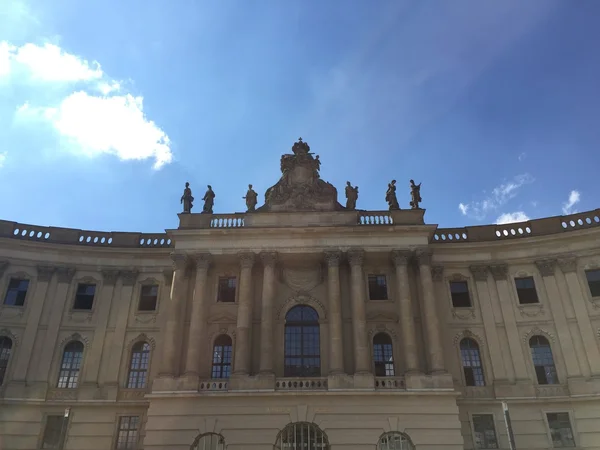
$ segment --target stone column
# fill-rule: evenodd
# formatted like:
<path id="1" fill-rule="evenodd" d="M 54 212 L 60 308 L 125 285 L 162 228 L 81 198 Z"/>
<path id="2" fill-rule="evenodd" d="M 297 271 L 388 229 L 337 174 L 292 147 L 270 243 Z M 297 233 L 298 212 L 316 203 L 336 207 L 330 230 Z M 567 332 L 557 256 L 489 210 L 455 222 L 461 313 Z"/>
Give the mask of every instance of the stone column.
<path id="1" fill-rule="evenodd" d="M 329 314 L 329 335 L 330 339 L 329 350 L 329 363 L 330 375 L 344 373 L 343 352 L 343 332 L 339 268 L 342 252 L 335 250 L 325 252 L 325 258 L 328 268 L 328 292 Z"/>
<path id="2" fill-rule="evenodd" d="M 276 292 L 276 278 L 275 269 L 277 261 L 277 252 L 264 252 L 260 254 L 263 265 L 263 278 L 261 308 L 260 361 L 260 373 L 265 374 L 274 374 L 273 363 L 274 347 L 273 324 L 273 308 Z"/>
<path id="3" fill-rule="evenodd" d="M 29 302 L 28 307 L 30 310 L 22 340 L 19 350 L 16 354 L 15 368 L 13 374 L 13 378 L 15 382 L 24 382 L 29 376 L 28 371 L 35 341 L 37 336 L 39 324 L 44 304 L 47 301 L 49 284 L 56 268 L 49 266 L 37 266 L 37 277 L 35 290 L 33 295 Z"/>
<path id="4" fill-rule="evenodd" d="M 363 270 L 364 250 L 360 249 L 356 249 L 348 251 L 348 258 L 351 269 L 351 294 L 353 335 L 355 367 L 355 373 L 359 374 L 370 373 L 371 369 L 369 354 L 369 347 L 366 328 L 365 295 L 365 290 Z"/>
<path id="5" fill-rule="evenodd" d="M 558 258 L 558 263 L 565 276 L 569 296 L 572 302 L 577 320 L 577 325 L 581 334 L 582 339 L 585 350 L 585 354 L 589 364 L 592 376 L 600 376 L 600 352 L 597 345 L 594 331 L 592 327 L 586 305 L 585 295 L 582 289 L 577 273 L 577 258 L 573 256 Z"/>
<path id="6" fill-rule="evenodd" d="M 160 362 L 159 376 L 164 377 L 175 377 L 179 375 L 179 363 L 181 354 L 182 340 L 181 341 L 182 333 L 181 313 L 187 291 L 186 286 L 187 279 L 186 274 L 188 263 L 188 259 L 187 255 L 178 253 L 171 253 L 171 257 L 174 269 L 170 300 L 168 310 L 168 314 L 164 328 L 162 355 Z"/>
<path id="7" fill-rule="evenodd" d="M 195 257 L 196 272 L 189 331 L 188 339 L 187 354 L 185 362 L 185 375 L 190 377 L 199 378 L 202 353 L 206 353 L 206 342 L 205 336 L 206 332 L 206 288 L 209 268 L 211 261 L 211 253 L 198 253 Z"/>
<path id="8" fill-rule="evenodd" d="M 415 328 L 413 307 L 410 290 L 408 270 L 408 265 L 412 255 L 412 252 L 408 250 L 392 250 L 392 258 L 396 271 L 396 275 L 397 295 L 401 328 L 403 348 L 403 352 L 405 360 L 406 373 L 415 373 L 419 371 L 418 354 Z"/>
<path id="9" fill-rule="evenodd" d="M 581 377 L 581 372 L 574 345 L 570 331 L 556 279 L 554 276 L 557 260 L 552 259 L 534 261 L 543 279 L 555 324 L 559 342 L 562 350 L 568 377 Z"/>
<path id="10" fill-rule="evenodd" d="M 418 249 L 416 255 L 419 265 L 420 278 L 423 296 L 422 311 L 427 339 L 430 371 L 433 373 L 441 373 L 445 372 L 443 353 L 439 321 L 437 314 L 433 283 L 431 271 L 431 251 L 427 249 Z"/>
<path id="11" fill-rule="evenodd" d="M 245 375 L 249 374 L 252 348 L 251 343 L 252 310 L 253 298 L 252 271 L 255 259 L 255 254 L 251 252 L 243 252 L 238 255 L 239 257 L 241 269 L 239 286 L 240 290 L 238 304 L 236 340 L 236 347 L 234 350 L 234 374 L 239 375 Z"/>
<path id="12" fill-rule="evenodd" d="M 55 352 L 60 325 L 67 301 L 67 295 L 73 278 L 75 273 L 75 269 L 68 267 L 59 267 L 56 271 L 58 283 L 54 297 L 42 348 L 37 372 L 36 381 L 47 382 L 49 378 L 49 374 L 52 358 Z"/>

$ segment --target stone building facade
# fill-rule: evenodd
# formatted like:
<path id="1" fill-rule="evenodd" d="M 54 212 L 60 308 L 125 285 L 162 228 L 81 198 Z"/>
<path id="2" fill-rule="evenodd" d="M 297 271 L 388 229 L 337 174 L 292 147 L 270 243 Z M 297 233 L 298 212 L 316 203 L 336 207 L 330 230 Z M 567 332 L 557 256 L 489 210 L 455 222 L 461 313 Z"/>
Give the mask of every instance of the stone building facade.
<path id="1" fill-rule="evenodd" d="M 288 450 L 402 450 L 510 448 L 502 402 L 508 406 L 517 449 L 579 448 L 600 450 L 600 210 L 515 224 L 446 229 L 424 223 L 424 210 L 361 211 L 333 208 L 324 199 L 322 207 L 233 214 L 180 214 L 180 228 L 161 234 L 107 233 L 0 222 L 0 445 L 1 449 Z"/>

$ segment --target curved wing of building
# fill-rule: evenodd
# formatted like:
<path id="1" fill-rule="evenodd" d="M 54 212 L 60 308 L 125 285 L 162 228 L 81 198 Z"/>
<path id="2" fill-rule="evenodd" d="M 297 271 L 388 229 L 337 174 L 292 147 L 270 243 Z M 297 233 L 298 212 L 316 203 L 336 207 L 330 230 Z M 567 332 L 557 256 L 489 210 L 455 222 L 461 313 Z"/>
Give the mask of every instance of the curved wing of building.
<path id="1" fill-rule="evenodd" d="M 395 187 L 388 211 L 365 211 L 339 205 L 335 188 L 318 177 L 320 162 L 301 140 L 282 160 L 282 178 L 267 193 L 264 205 L 244 214 L 181 213 L 179 228 L 160 234 L 100 232 L 0 222 L 0 448 L 5 449 L 92 449 L 305 450 L 328 449 L 362 450 L 510 448 L 502 403 L 508 407 L 516 449 L 541 449 L 561 447 L 598 448 L 600 444 L 600 210 L 513 224 L 444 229 L 424 222 L 424 209 L 395 209 Z"/>

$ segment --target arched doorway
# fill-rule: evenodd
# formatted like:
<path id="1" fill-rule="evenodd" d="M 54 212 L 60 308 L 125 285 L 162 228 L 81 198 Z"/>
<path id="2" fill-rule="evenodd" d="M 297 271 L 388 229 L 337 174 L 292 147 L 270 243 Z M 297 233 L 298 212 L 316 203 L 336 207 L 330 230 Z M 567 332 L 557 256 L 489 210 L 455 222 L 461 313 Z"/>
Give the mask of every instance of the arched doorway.
<path id="1" fill-rule="evenodd" d="M 225 450 L 226 448 L 225 440 L 223 436 L 219 434 L 215 433 L 205 433 L 196 437 L 193 444 L 191 445 L 190 450 Z"/>
<path id="2" fill-rule="evenodd" d="M 316 424 L 305 422 L 290 423 L 278 434 L 274 448 L 276 450 L 329 450 L 329 443 L 326 435 Z"/>

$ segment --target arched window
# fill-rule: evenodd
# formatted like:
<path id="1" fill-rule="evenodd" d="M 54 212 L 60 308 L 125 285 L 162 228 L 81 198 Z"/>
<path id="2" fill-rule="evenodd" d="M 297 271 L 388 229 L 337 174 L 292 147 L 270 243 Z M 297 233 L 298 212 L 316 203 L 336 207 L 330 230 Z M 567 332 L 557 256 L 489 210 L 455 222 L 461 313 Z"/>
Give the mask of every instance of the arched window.
<path id="1" fill-rule="evenodd" d="M 71 341 L 65 346 L 62 357 L 57 388 L 77 388 L 78 384 L 78 379 L 83 356 L 84 346 L 80 341 Z"/>
<path id="2" fill-rule="evenodd" d="M 278 435 L 275 445 L 275 449 L 280 450 L 329 450 L 329 445 L 326 434 L 316 425 L 311 423 L 301 422 L 287 425 Z"/>
<path id="3" fill-rule="evenodd" d="M 466 386 L 485 386 L 485 381 L 479 347 L 476 341 L 470 338 L 463 338 L 460 343 L 460 349 L 464 375 L 465 378 Z"/>
<path id="4" fill-rule="evenodd" d="M 127 388 L 132 389 L 142 389 L 146 387 L 149 364 L 150 354 L 151 349 L 149 344 L 144 341 L 136 343 L 132 348 L 128 375 Z"/>
<path id="5" fill-rule="evenodd" d="M 301 377 L 320 376 L 320 339 L 318 317 L 317 312 L 311 307 L 304 305 L 298 305 L 289 310 L 286 315 L 285 332 L 284 369 L 284 377 Z"/>
<path id="6" fill-rule="evenodd" d="M 0 387 L 3 383 L 5 378 L 12 349 L 12 340 L 6 336 L 2 336 L 0 339 Z"/>
<path id="7" fill-rule="evenodd" d="M 222 435 L 215 433 L 205 433 L 198 436 L 190 448 L 190 450 L 226 450 L 225 441 Z"/>
<path id="8" fill-rule="evenodd" d="M 414 446 L 411 441 L 409 437 L 403 433 L 397 432 L 392 432 L 384 434 L 380 439 L 377 446 L 377 450 L 414 450 Z"/>
<path id="9" fill-rule="evenodd" d="M 226 335 L 220 335 L 215 341 L 213 351 L 212 371 L 211 378 L 216 379 L 229 378 L 231 373 L 232 351 L 232 340 L 230 336 Z"/>
<path id="10" fill-rule="evenodd" d="M 387 333 L 380 332 L 373 337 L 373 355 L 375 376 L 395 376 L 395 371 L 393 357 L 393 352 L 392 341 L 390 337 Z"/>
<path id="11" fill-rule="evenodd" d="M 534 366 L 538 384 L 558 384 L 559 382 L 554 361 L 551 347 L 549 341 L 543 336 L 536 335 L 532 337 L 529 342 L 533 364 Z"/>

